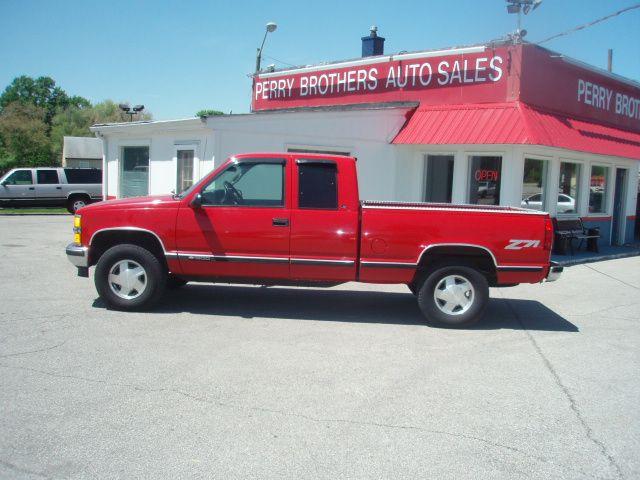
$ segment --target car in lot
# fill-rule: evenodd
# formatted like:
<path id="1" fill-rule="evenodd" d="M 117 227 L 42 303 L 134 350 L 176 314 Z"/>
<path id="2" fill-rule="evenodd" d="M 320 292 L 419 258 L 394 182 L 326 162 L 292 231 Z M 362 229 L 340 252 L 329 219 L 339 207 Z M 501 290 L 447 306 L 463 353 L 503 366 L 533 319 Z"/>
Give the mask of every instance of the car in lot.
<path id="1" fill-rule="evenodd" d="M 557 199 L 557 213 L 561 214 L 564 213 L 575 213 L 575 199 L 568 195 L 560 193 Z M 522 200 L 521 207 L 531 209 L 542 211 L 543 209 L 542 193 L 537 193 Z"/>
<path id="2" fill-rule="evenodd" d="M 554 229 L 548 213 L 501 206 L 359 201 L 356 158 L 330 155 L 282 153 L 256 153 L 235 156 L 182 194 L 112 200 L 83 207 L 74 218 L 74 242 L 67 246 L 66 254 L 81 276 L 88 277 L 90 266 L 95 266 L 94 276 L 97 292 L 108 307 L 123 310 L 147 309 L 160 299 L 166 286 L 179 287 L 189 281 L 283 285 L 331 286 L 352 281 L 383 284 L 406 284 L 416 297 L 426 321 L 456 327 L 471 325 L 480 318 L 488 301 L 489 287 L 556 280 L 563 268 L 549 262 Z"/>
<path id="3" fill-rule="evenodd" d="M 71 214 L 93 202 L 102 200 L 102 171 L 98 169 L 78 168 L 66 168 L 52 167 L 50 168 L 19 168 L 10 170 L 0 180 L 0 206 L 65 206 Z"/>

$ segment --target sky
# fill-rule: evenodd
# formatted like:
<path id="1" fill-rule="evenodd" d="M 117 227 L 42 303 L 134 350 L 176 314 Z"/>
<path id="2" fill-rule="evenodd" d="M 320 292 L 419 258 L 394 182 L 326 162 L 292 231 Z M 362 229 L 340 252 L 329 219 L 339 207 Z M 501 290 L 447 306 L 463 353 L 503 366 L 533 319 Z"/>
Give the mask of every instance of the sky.
<path id="1" fill-rule="evenodd" d="M 361 37 L 368 34 L 370 25 L 377 25 L 381 36 L 386 38 L 385 53 L 425 50 L 480 43 L 499 38 L 516 29 L 516 15 L 507 15 L 504 0 L 436 0 L 404 1 L 352 0 L 312 2 L 301 0 L 170 1 L 158 0 L 55 0 L 0 0 L 0 90 L 19 75 L 50 76 L 70 95 L 80 95 L 94 102 L 110 99 L 145 105 L 157 120 L 192 117 L 199 110 L 209 108 L 236 113 L 249 112 L 252 83 L 248 75 L 255 68 L 255 56 L 269 21 L 277 22 L 278 29 L 267 37 L 262 65 L 304 65 L 360 57 Z M 615 73 L 640 81 L 640 8 L 595 26 L 543 44 L 547 48 L 606 69 L 608 47 L 614 50 L 613 69 Z M 635 4 L 638 0 L 544 0 L 541 6 L 523 19 L 523 27 L 528 31 L 527 40 L 534 42 Z"/>

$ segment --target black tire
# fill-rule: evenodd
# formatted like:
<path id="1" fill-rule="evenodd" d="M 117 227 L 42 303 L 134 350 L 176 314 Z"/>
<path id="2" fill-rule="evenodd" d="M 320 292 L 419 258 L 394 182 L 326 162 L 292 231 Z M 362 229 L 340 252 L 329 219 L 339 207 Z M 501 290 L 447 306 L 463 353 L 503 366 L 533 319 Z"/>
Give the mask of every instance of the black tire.
<path id="1" fill-rule="evenodd" d="M 67 201 L 67 209 L 70 213 L 74 214 L 81 208 L 89 204 L 90 200 L 88 196 L 82 195 L 72 195 Z"/>
<path id="2" fill-rule="evenodd" d="M 166 288 L 169 289 L 176 289 L 180 288 L 184 286 L 188 283 L 187 281 L 183 279 L 170 274 L 167 278 L 166 283 Z"/>
<path id="3" fill-rule="evenodd" d="M 484 275 L 470 266 L 454 265 L 439 265 L 426 272 L 426 277 L 418 293 L 418 304 L 428 323 L 453 328 L 461 328 L 470 326 L 480 320 L 488 303 L 489 295 L 488 282 Z M 436 298 L 436 289 L 442 292 L 441 296 L 450 295 L 444 291 L 451 292 L 451 300 Z M 447 278 L 452 282 L 450 286 L 445 283 Z M 446 312 L 449 308 L 450 313 Z"/>
<path id="4" fill-rule="evenodd" d="M 101 256 L 97 264 L 94 277 L 96 288 L 100 297 L 104 301 L 108 308 L 125 311 L 147 309 L 153 306 L 161 297 L 165 288 L 167 275 L 163 266 L 156 256 L 144 248 L 130 244 L 121 244 L 110 248 Z M 132 298 L 124 298 L 120 295 L 126 295 L 123 285 L 118 295 L 118 285 L 109 281 L 109 276 L 112 271 L 119 276 L 122 272 L 117 264 L 124 265 L 120 262 L 126 262 L 126 269 L 137 268 L 136 264 L 145 271 L 135 279 L 145 284 L 141 292 L 134 289 L 128 292 Z M 126 289 L 133 288 L 131 283 L 126 285 Z"/>

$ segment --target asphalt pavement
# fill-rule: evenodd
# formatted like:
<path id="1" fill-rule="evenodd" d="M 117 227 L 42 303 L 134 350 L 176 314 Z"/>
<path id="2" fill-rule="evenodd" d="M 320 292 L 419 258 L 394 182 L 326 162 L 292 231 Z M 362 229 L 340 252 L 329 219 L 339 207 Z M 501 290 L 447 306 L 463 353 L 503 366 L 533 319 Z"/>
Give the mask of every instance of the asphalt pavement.
<path id="1" fill-rule="evenodd" d="M 106 310 L 96 295 L 92 279 L 79 278 L 63 253 L 72 236 L 71 216 L 0 217 L 0 479 L 158 478 L 257 479 L 436 478 L 440 479 L 535 478 L 640 478 L 640 256 L 569 267 L 558 282 L 491 290 L 492 298 L 483 322 L 469 330 L 438 329 L 424 325 L 415 300 L 406 287 L 349 284 L 327 289 L 190 284 L 167 295 L 154 313 L 125 313 Z"/>

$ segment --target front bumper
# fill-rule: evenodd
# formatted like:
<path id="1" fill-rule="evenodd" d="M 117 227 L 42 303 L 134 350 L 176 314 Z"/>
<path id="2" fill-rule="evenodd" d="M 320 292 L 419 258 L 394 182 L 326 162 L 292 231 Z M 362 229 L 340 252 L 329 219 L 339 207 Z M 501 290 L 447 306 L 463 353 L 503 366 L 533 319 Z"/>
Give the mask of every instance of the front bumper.
<path id="1" fill-rule="evenodd" d="M 561 275 L 564 267 L 559 265 L 555 262 L 551 262 L 551 263 L 548 274 L 545 280 L 547 282 L 552 282 L 557 280 Z"/>
<path id="2" fill-rule="evenodd" d="M 82 268 L 87 268 L 89 260 L 89 251 L 88 247 L 77 245 L 74 242 L 66 247 L 66 253 L 67 257 L 72 264 L 77 267 Z"/>

